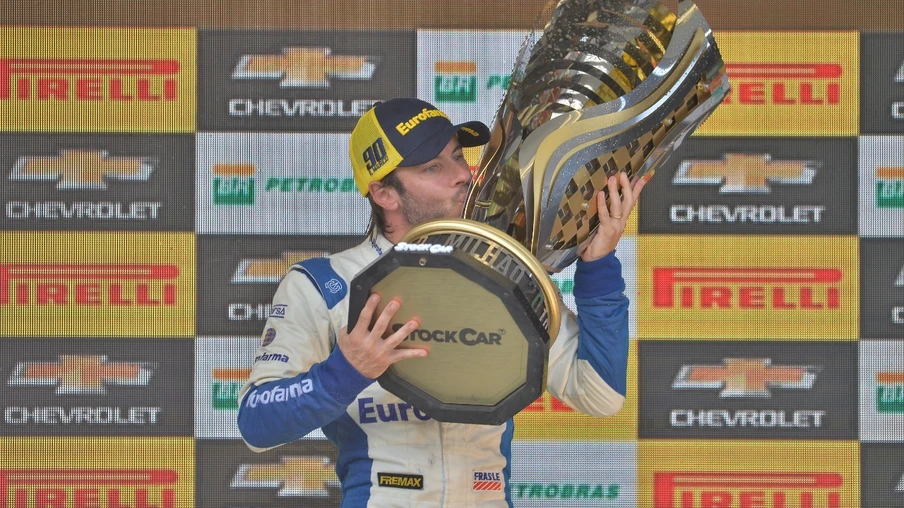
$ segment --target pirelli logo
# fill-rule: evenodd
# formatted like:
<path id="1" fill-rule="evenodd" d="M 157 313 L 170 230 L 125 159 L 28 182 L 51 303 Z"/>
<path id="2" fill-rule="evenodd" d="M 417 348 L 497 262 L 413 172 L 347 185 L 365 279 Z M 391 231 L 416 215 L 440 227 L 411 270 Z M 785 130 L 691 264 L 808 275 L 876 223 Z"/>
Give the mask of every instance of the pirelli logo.
<path id="1" fill-rule="evenodd" d="M 171 264 L 57 264 L 35 263 L 0 263 L 0 306 L 15 305 L 35 305 L 81 307 L 106 306 L 123 307 L 167 307 L 176 305 L 177 286 L 175 282 L 180 272 L 179 267 Z"/>
<path id="2" fill-rule="evenodd" d="M 56 188 L 63 190 L 78 190 L 85 189 L 108 190 L 107 180 L 138 181 L 147 181 L 154 169 L 156 164 L 153 159 L 144 157 L 111 157 L 106 150 L 62 150 L 58 156 L 27 156 L 18 158 L 8 178 L 12 181 L 47 181 L 56 182 Z"/>
<path id="3" fill-rule="evenodd" d="M 278 497 L 326 497 L 330 495 L 329 488 L 338 489 L 339 483 L 334 471 L 335 466 L 327 457 L 311 456 L 285 456 L 275 463 L 241 464 L 238 468 L 231 482 L 231 488 L 277 489 Z"/>
<path id="4" fill-rule="evenodd" d="M 285 251 L 276 258 L 245 258 L 241 259 L 230 281 L 235 284 L 248 283 L 271 284 L 280 282 L 285 275 L 294 264 L 307 259 L 328 256 L 330 252 L 313 250 L 300 250 L 296 251 Z"/>
<path id="5" fill-rule="evenodd" d="M 845 482 L 841 474 L 820 472 L 812 473 L 720 472 L 655 472 L 653 476 L 653 508 L 848 508 L 841 505 L 841 489 Z"/>
<path id="6" fill-rule="evenodd" d="M 768 309 L 777 311 L 803 309 L 815 310 L 826 309 L 838 309 L 840 305 L 840 282 L 844 276 L 842 270 L 834 268 L 751 268 L 669 267 L 653 268 L 653 308 L 718 309 Z"/>
<path id="7" fill-rule="evenodd" d="M 164 468 L 108 469 L 81 468 L 55 469 L 27 468 L 0 469 L 0 508 L 63 507 L 90 507 L 178 508 L 176 501 L 176 486 L 179 476 L 176 471 Z"/>
<path id="8" fill-rule="evenodd" d="M 278 79 L 281 88 L 299 87 L 304 88 L 329 88 L 331 79 L 350 80 L 370 80 L 380 59 L 372 56 L 342 55 L 333 55 L 331 49 L 326 47 L 291 47 L 283 49 L 280 55 L 244 55 L 233 70 L 233 79 Z"/>
<path id="9" fill-rule="evenodd" d="M 827 62 L 771 63 L 740 63 L 726 63 L 725 67 L 732 84 L 733 89 L 723 104 L 762 105 L 780 105 L 823 106 L 840 104 L 841 94 L 841 80 L 844 70 L 840 64 Z"/>
<path id="10" fill-rule="evenodd" d="M 61 101 L 172 102 L 178 100 L 178 82 L 176 78 L 180 70 L 180 61 L 169 59 L 60 58 L 0 58 L 0 100 L 39 101 Z"/>
<path id="11" fill-rule="evenodd" d="M 19 362 L 15 366 L 8 382 L 9 386 L 51 386 L 56 387 L 55 393 L 62 395 L 105 395 L 107 385 L 128 386 L 147 386 L 156 367 L 149 363 L 127 362 L 108 362 L 106 355 L 60 355 L 56 362 Z"/>

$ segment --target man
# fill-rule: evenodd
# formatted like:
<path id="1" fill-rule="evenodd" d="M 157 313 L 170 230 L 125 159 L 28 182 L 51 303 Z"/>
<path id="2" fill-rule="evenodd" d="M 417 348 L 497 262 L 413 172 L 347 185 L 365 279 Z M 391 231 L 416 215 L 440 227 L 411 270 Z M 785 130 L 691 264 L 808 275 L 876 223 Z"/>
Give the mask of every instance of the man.
<path id="1" fill-rule="evenodd" d="M 465 506 L 511 506 L 509 479 L 513 421 L 497 426 L 440 423 L 373 383 L 394 362 L 427 356 L 423 348 L 395 348 L 419 324 L 412 320 L 383 339 L 399 303 L 394 300 L 373 320 L 380 297 L 372 294 L 354 328 L 348 331 L 348 282 L 362 269 L 393 246 L 412 227 L 430 219 L 459 217 L 472 177 L 461 148 L 488 143 L 490 130 L 479 121 L 453 125 L 446 115 L 428 103 L 414 99 L 394 99 L 376 105 L 360 119 L 351 136 L 350 151 L 356 184 L 372 206 L 371 229 L 362 245 L 328 257 L 295 264 L 277 289 L 272 305 L 285 311 L 273 314 L 268 321 L 256 357 L 285 359 L 289 361 L 256 361 L 249 380 L 241 392 L 238 425 L 247 444 L 257 451 L 294 441 L 319 428 L 339 449 L 336 471 L 342 485 L 342 507 Z M 549 354 L 548 391 L 571 407 L 593 416 L 616 414 L 624 402 L 628 347 L 627 302 L 620 264 L 613 253 L 645 180 L 632 187 L 624 174 L 607 182 L 613 201 L 607 210 L 603 193 L 597 197 L 601 217 L 598 231 L 577 263 L 574 291 L 579 316 L 565 312 L 559 334 Z M 498 488 L 483 491 L 475 478 L 501 478 Z"/>

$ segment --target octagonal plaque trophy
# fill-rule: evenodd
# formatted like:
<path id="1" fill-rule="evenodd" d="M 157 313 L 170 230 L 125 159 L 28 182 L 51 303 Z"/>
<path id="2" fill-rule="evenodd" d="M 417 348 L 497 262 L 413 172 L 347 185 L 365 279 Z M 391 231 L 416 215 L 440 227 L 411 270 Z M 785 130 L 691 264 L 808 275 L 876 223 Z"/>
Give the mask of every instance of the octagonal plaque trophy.
<path id="1" fill-rule="evenodd" d="M 541 396 L 545 387 L 548 352 L 563 320 L 559 294 L 548 273 L 561 271 L 579 257 L 599 225 L 594 195 L 603 190 L 610 175 L 625 171 L 634 185 L 643 175 L 653 172 L 712 112 L 730 90 L 722 60 L 708 24 L 691 0 L 680 2 L 677 16 L 656 0 L 560 0 L 546 6 L 549 20 L 539 36 L 532 32 L 520 50 L 504 99 L 496 115 L 490 142 L 485 146 L 461 218 L 434 220 L 413 228 L 396 247 L 365 268 L 351 283 L 348 329 L 353 328 L 368 296 L 375 291 L 383 296 L 377 316 L 394 295 L 402 301 L 391 328 L 395 329 L 414 317 L 422 324 L 399 347 L 423 347 L 429 349 L 428 357 L 404 360 L 391 366 L 378 380 L 383 387 L 438 421 L 499 425 Z"/>

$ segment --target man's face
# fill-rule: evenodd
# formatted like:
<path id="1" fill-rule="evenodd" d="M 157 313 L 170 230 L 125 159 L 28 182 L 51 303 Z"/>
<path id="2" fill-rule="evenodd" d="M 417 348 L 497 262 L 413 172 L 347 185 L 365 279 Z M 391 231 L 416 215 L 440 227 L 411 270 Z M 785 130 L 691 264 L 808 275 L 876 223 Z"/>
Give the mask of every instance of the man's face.
<path id="1" fill-rule="evenodd" d="M 453 137 L 437 157 L 421 165 L 398 168 L 394 171 L 402 185 L 403 191 L 399 193 L 402 205 L 401 210 L 409 226 L 415 226 L 430 220 L 444 218 L 456 218 L 460 216 L 471 180 L 471 172 L 462 152 L 462 148 L 457 138 Z"/>

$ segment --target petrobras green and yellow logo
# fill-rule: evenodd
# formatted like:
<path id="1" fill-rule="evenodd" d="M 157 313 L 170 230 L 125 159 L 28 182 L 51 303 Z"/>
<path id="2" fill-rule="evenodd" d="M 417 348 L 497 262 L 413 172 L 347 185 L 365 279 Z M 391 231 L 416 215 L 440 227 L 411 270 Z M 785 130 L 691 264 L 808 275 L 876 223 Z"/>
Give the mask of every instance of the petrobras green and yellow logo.
<path id="1" fill-rule="evenodd" d="M 876 207 L 882 209 L 904 209 L 904 167 L 880 167 L 876 169 Z"/>
<path id="2" fill-rule="evenodd" d="M 257 169 L 253 164 L 234 164 L 224 163 L 213 166 L 212 198 L 214 205 L 233 206 L 251 206 L 255 204 L 256 195 L 261 193 L 270 194 L 353 193 L 357 190 L 353 178 L 332 178 L 272 175 L 261 178 L 262 182 L 258 184 Z"/>
<path id="3" fill-rule="evenodd" d="M 436 103 L 475 103 L 477 99 L 477 64 L 473 61 L 445 61 L 441 60 L 434 63 L 435 76 L 434 81 L 434 97 Z"/>

